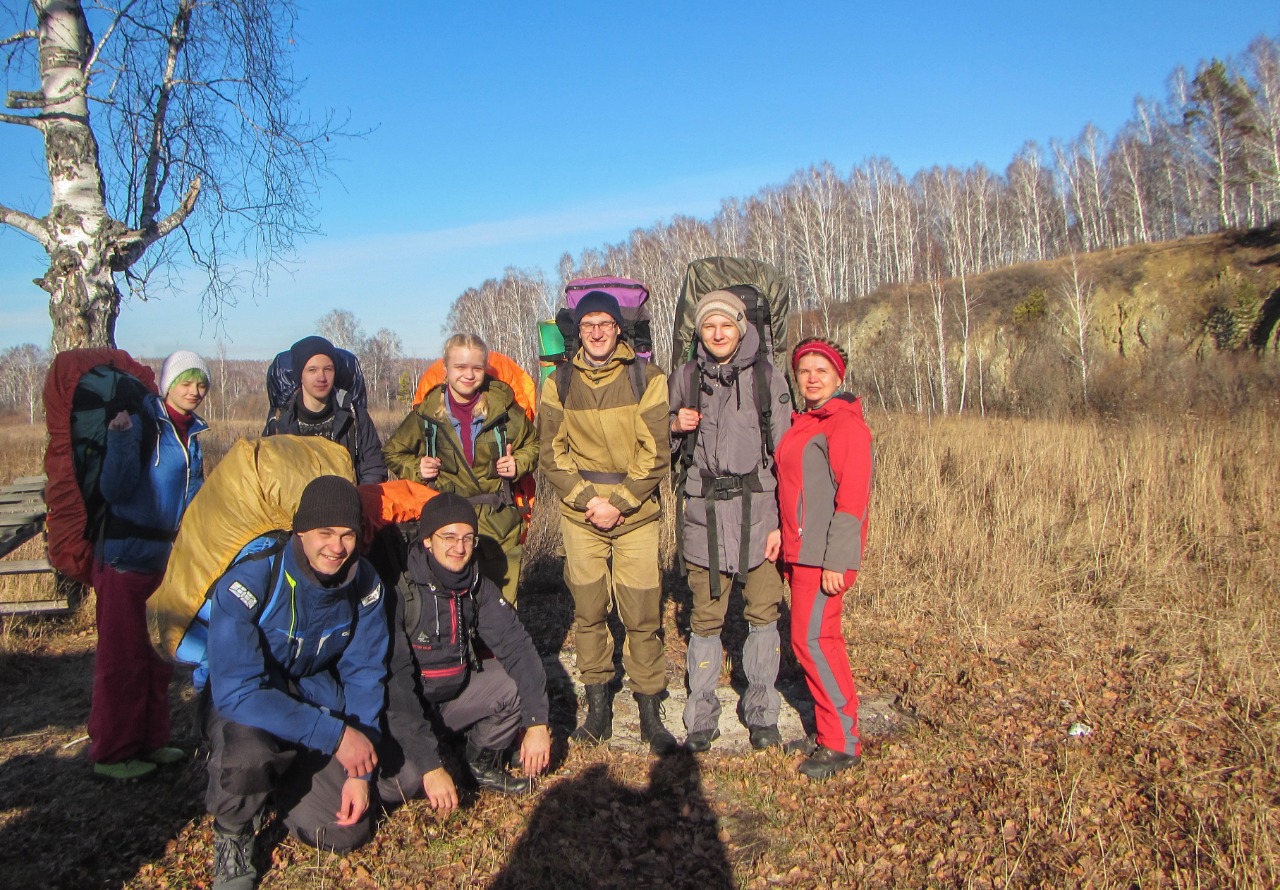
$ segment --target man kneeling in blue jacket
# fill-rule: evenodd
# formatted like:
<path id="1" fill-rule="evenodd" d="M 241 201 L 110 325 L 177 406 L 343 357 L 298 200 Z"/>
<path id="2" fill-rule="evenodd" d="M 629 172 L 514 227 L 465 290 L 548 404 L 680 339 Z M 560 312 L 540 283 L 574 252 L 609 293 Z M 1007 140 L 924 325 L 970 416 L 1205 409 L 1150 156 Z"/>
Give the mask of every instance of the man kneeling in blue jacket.
<path id="1" fill-rule="evenodd" d="M 395 596 L 387 711 L 388 735 L 383 748 L 381 790 L 387 805 L 386 786 L 395 783 L 403 800 L 425 796 L 432 807 L 445 814 L 459 804 L 454 780 L 442 765 L 437 748 L 437 733 L 446 731 L 466 733 L 466 762 L 478 786 L 508 794 L 528 791 L 530 781 L 507 772 L 505 757 L 523 727 L 524 733 L 518 756 L 525 777 L 541 774 L 549 764 L 551 746 L 545 671 L 531 638 L 497 586 L 478 571 L 475 558 L 476 512 L 467 499 L 453 493 L 440 493 L 425 505 L 399 581 L 387 596 Z"/>
<path id="2" fill-rule="evenodd" d="M 251 890 L 257 875 L 252 862 L 255 829 L 268 794 L 291 833 L 306 844 L 342 852 L 371 839 L 370 783 L 377 761 L 375 750 L 384 698 L 388 633 L 382 586 L 375 569 L 355 552 L 362 519 L 357 487 L 338 476 L 323 476 L 306 485 L 293 521 L 293 533 L 281 551 L 267 558 L 242 561 L 219 578 L 212 595 L 208 647 L 208 688 L 211 704 L 203 725 L 211 751 L 206 804 L 214 818 L 215 890 Z"/>

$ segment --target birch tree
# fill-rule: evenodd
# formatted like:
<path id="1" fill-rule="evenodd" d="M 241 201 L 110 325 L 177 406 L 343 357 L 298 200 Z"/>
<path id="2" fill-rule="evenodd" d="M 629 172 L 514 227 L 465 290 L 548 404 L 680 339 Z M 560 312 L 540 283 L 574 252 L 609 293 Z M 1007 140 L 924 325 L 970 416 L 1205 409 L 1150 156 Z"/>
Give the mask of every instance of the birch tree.
<path id="1" fill-rule="evenodd" d="M 337 132 L 330 118 L 315 123 L 297 112 L 300 84 L 293 79 L 288 60 L 295 15 L 292 0 L 31 0 L 23 27 L 0 41 L 7 77 L 7 109 L 0 121 L 41 138 L 50 189 L 49 206 L 35 211 L 0 203 L 0 221 L 34 239 L 49 255 L 49 269 L 35 282 L 49 294 L 54 349 L 113 344 L 124 289 L 145 300 L 153 277 L 177 263 L 200 279 L 205 310 L 215 316 L 246 287 L 256 296 L 267 284 L 272 263 L 292 250 L 296 238 L 311 231 L 312 202 L 319 178 L 327 168 L 327 140 Z M 255 271 L 245 283 L 242 259 Z"/>

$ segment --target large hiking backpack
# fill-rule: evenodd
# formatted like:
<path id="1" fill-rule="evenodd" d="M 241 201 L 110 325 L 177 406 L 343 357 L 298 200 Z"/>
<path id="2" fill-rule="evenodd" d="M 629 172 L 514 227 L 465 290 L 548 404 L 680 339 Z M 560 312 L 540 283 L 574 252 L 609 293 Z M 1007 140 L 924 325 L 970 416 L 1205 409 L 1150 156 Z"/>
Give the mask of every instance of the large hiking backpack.
<path id="1" fill-rule="evenodd" d="M 525 413 L 531 423 L 536 423 L 535 401 L 536 397 L 536 388 L 532 378 L 517 362 L 503 354 L 490 351 L 485 374 L 504 383 L 512 389 L 516 403 Z M 536 498 L 536 482 L 533 473 L 527 473 L 510 486 L 510 495 L 524 522 L 522 541 L 527 537 L 531 521 L 533 504 Z M 443 358 L 433 363 L 420 377 L 413 400 L 414 407 L 421 403 L 431 389 L 445 383 L 445 368 Z M 507 442 L 505 422 L 495 427 L 500 442 Z M 428 439 L 428 456 L 435 456 Z"/>
<path id="2" fill-rule="evenodd" d="M 192 645 L 202 646 L 198 615 L 215 583 L 251 540 L 290 527 L 303 490 L 314 477 L 333 474 L 354 481 L 351 459 L 344 447 L 321 437 L 275 436 L 261 439 L 237 441 L 214 468 L 184 514 L 164 578 L 147 602 L 147 618 L 153 644 L 163 658 L 188 663 L 199 663 L 190 654 Z M 194 627 L 194 643 L 183 644 Z"/>
<path id="3" fill-rule="evenodd" d="M 252 541 L 290 527 L 305 485 L 320 475 L 335 475 L 355 480 L 347 449 L 325 438 L 282 435 L 235 442 L 209 476 L 185 512 L 163 581 L 147 603 L 147 620 L 154 648 L 168 660 L 197 665 L 207 637 L 207 610 L 201 624 L 201 612 L 214 585 L 228 567 L 248 554 Z M 434 492 L 417 483 L 400 481 L 358 486 L 365 523 L 360 539 L 367 544 L 384 525 L 417 517 Z"/>
<path id="4" fill-rule="evenodd" d="M 108 422 L 121 410 L 128 411 L 147 422 L 142 400 L 149 394 L 157 394 L 154 370 L 134 360 L 126 351 L 109 348 L 89 348 L 64 351 L 55 356 L 47 374 L 43 395 L 49 440 L 45 455 L 48 560 L 57 571 L 84 584 L 90 583 L 94 543 L 108 519 L 109 510 L 99 486 L 106 447 Z M 155 437 L 144 432 L 143 441 L 153 446 Z"/>
<path id="5" fill-rule="evenodd" d="M 290 349 L 277 354 L 268 367 L 266 378 L 269 401 L 268 419 L 274 416 L 297 390 L 300 382 L 293 377 Z M 344 349 L 336 348 L 334 389 L 348 391 L 351 404 L 367 408 L 367 395 L 364 377 L 357 356 Z"/>
<path id="6" fill-rule="evenodd" d="M 563 342 L 563 351 L 559 354 L 544 354 L 539 357 L 544 361 L 559 362 L 571 361 L 579 347 L 579 334 L 573 311 L 582 297 L 593 291 L 603 291 L 617 299 L 623 318 L 621 337 L 629 343 L 638 356 L 647 360 L 652 358 L 651 318 L 647 304 L 649 297 L 648 287 L 638 281 L 612 276 L 573 279 L 565 285 L 565 306 L 557 311 L 555 323 Z"/>
<path id="7" fill-rule="evenodd" d="M 685 406 L 701 412 L 701 386 L 695 348 L 697 332 L 694 328 L 695 310 L 702 297 L 715 290 L 729 290 L 744 302 L 748 321 L 758 330 L 760 344 L 753 369 L 755 405 L 759 418 L 763 464 L 767 466 L 773 457 L 773 407 L 769 395 L 770 378 L 767 363 L 781 370 L 790 387 L 790 376 L 786 353 L 787 316 L 791 300 L 789 284 L 773 266 L 756 260 L 728 257 L 710 257 L 693 261 L 687 266 L 676 308 L 673 338 L 673 373 L 685 375 L 684 391 L 692 397 L 692 404 Z M 744 496 L 742 554 L 734 585 L 745 585 L 750 521 L 750 492 L 759 482 L 743 477 L 734 484 L 726 481 L 716 483 L 731 486 L 713 497 Z M 689 472 L 694 464 L 698 433 L 696 429 L 685 436 L 673 461 L 676 493 L 683 492 Z M 718 573 L 717 531 L 713 504 L 708 504 L 709 571 Z M 677 549 L 681 571 L 685 569 L 683 558 L 683 497 L 677 497 Z"/>
<path id="8" fill-rule="evenodd" d="M 790 284 L 774 266 L 757 260 L 731 257 L 708 257 L 689 262 L 682 282 L 675 310 L 672 362 L 673 369 L 693 357 L 693 345 L 698 333 L 694 329 L 694 315 L 698 301 L 709 292 L 722 289 L 729 290 L 742 299 L 747 308 L 748 319 L 760 333 L 761 351 L 776 367 L 786 370 L 787 332 L 788 316 L 792 300 Z"/>
<path id="9" fill-rule="evenodd" d="M 572 360 L 581 344 L 573 310 L 586 294 L 599 289 L 617 298 L 623 319 L 620 339 L 626 340 L 636 354 L 636 360 L 630 365 L 628 377 L 638 403 L 646 388 L 646 366 L 652 359 L 651 319 L 647 303 L 649 296 L 648 288 L 639 281 L 611 276 L 570 280 L 565 287 L 566 306 L 558 310 L 554 323 L 541 322 L 539 330 L 541 378 L 543 382 L 554 373 L 560 401 L 564 405 L 572 375 Z"/>

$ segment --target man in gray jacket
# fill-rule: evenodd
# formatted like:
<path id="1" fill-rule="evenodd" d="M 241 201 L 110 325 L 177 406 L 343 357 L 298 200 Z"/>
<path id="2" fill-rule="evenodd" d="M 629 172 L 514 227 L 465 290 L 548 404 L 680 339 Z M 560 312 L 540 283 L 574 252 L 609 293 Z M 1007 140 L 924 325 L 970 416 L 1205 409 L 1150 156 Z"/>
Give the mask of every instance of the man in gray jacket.
<path id="1" fill-rule="evenodd" d="M 768 362 L 761 349 L 759 332 L 748 322 L 743 301 L 728 289 L 706 293 L 695 309 L 695 358 L 670 377 L 672 446 L 684 468 L 683 509 L 679 542 L 694 599 L 687 663 L 688 700 L 684 711 L 688 750 L 705 752 L 719 735 L 718 720 L 721 709 L 716 693 L 723 659 L 721 634 L 732 590 L 742 590 L 749 629 L 741 662 L 748 684 L 741 708 L 753 747 L 761 749 L 782 744 L 777 724 L 781 701 L 775 686 L 780 658 L 777 622 L 783 597 L 782 581 L 775 564 L 781 544 L 772 451 L 790 425 L 791 399 L 784 376 Z"/>

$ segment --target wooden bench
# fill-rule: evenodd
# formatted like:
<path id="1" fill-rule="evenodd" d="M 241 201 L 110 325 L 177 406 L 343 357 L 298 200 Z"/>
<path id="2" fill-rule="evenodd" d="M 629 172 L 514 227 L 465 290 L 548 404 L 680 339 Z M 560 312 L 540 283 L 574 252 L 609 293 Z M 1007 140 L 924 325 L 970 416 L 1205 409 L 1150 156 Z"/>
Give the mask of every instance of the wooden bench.
<path id="1" fill-rule="evenodd" d="M 44 500 L 45 476 L 22 477 L 0 488 L 0 576 L 32 574 L 52 574 L 55 579 L 54 590 L 64 594 L 52 599 L 16 601 L 0 601 L 0 615 L 58 614 L 74 610 L 83 595 L 82 586 L 57 574 L 45 558 L 13 560 L 5 558 L 27 542 L 43 534 L 47 510 Z"/>

